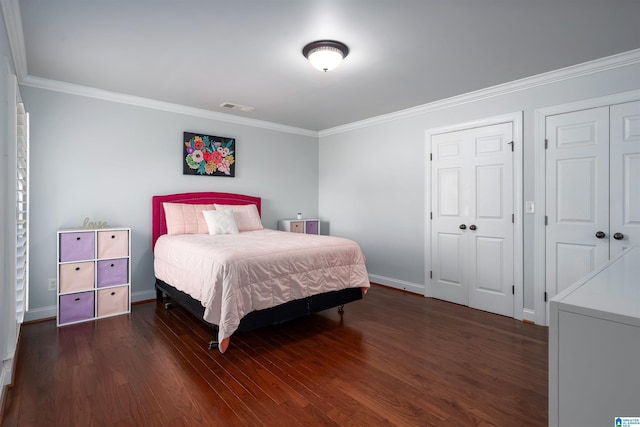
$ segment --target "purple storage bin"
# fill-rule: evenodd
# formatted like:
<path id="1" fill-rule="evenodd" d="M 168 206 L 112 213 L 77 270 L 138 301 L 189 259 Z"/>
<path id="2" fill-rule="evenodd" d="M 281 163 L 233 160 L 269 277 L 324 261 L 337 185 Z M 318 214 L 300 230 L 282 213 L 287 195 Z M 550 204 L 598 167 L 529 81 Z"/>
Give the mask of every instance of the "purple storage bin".
<path id="1" fill-rule="evenodd" d="M 63 324 L 92 319 L 94 316 L 94 292 L 91 291 L 72 294 L 62 295 L 59 296 L 59 324 Z"/>
<path id="2" fill-rule="evenodd" d="M 60 262 L 86 260 L 93 259 L 95 252 L 95 232 L 74 232 L 70 233 L 60 233 Z"/>
<path id="3" fill-rule="evenodd" d="M 319 234 L 319 221 L 306 221 L 306 226 L 305 233 L 308 234 Z"/>
<path id="4" fill-rule="evenodd" d="M 128 259 L 126 258 L 120 259 L 102 260 L 97 262 L 97 287 L 101 287 L 128 284 Z"/>

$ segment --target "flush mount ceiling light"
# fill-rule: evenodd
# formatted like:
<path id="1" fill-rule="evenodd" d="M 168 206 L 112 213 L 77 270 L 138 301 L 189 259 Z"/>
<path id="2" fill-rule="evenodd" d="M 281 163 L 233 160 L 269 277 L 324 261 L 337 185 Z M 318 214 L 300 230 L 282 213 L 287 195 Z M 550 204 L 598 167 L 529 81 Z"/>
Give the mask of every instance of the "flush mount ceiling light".
<path id="1" fill-rule="evenodd" d="M 319 40 L 308 44 L 303 48 L 302 53 L 311 63 L 314 67 L 325 72 L 338 66 L 344 58 L 348 55 L 349 51 L 348 47 L 344 44 L 340 42 L 332 40 Z"/>

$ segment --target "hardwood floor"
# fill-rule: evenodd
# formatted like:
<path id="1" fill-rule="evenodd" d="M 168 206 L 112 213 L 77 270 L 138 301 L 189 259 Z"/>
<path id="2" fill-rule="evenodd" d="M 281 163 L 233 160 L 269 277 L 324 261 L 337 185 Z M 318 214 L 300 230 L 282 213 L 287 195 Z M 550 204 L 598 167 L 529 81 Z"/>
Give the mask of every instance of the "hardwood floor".
<path id="1" fill-rule="evenodd" d="M 58 328 L 53 320 L 23 326 L 14 386 L 10 389 L 2 425 L 9 426 L 126 426 L 133 425 L 316 426 L 392 426 L 547 426 L 547 328 L 375 285 L 363 300 L 346 305 L 342 319 L 335 308 L 289 323 L 234 336 L 226 354 L 206 349 L 211 331 L 179 307 L 168 311 L 154 302 L 134 305 L 131 314 Z"/>

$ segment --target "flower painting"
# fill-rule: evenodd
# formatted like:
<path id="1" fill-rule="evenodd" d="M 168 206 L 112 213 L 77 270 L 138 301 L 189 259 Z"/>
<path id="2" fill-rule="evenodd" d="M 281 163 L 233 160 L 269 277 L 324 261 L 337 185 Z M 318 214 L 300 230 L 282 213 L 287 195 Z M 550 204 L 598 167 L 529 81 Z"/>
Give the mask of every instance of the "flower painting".
<path id="1" fill-rule="evenodd" d="M 184 132 L 183 145 L 183 174 L 190 175 L 226 176 L 235 177 L 235 138 L 213 136 Z"/>

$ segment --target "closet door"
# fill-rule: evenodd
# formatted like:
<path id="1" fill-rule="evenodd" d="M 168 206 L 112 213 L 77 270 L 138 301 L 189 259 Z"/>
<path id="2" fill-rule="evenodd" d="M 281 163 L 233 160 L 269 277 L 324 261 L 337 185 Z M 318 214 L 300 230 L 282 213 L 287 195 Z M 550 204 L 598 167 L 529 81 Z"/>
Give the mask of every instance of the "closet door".
<path id="1" fill-rule="evenodd" d="M 512 222 L 513 204 L 513 155 L 511 148 L 513 137 L 513 123 L 503 123 L 432 136 L 432 224 L 431 244 L 432 270 L 431 293 L 433 297 L 504 315 L 513 316 L 513 239 L 514 227 Z"/>
<path id="2" fill-rule="evenodd" d="M 547 155 L 546 160 L 546 213 L 547 217 L 546 238 L 546 285 L 549 298 L 558 293 L 608 260 L 609 254 L 608 232 L 609 228 L 609 107 L 603 107 L 550 116 L 546 120 Z"/>
<path id="3" fill-rule="evenodd" d="M 614 257 L 628 247 L 640 245 L 640 101 L 611 106 L 610 116 L 611 128 L 610 159 L 611 163 L 610 198 L 611 203 L 610 220 L 610 256 Z"/>
<path id="4" fill-rule="evenodd" d="M 640 245 L 640 101 L 626 103 L 548 116 L 546 122 L 547 153 L 546 158 L 546 290 L 549 299 L 629 247 Z"/>
<path id="5" fill-rule="evenodd" d="M 432 162 L 432 223 L 431 244 L 432 272 L 431 293 L 433 297 L 460 304 L 468 305 L 469 300 L 467 247 L 466 230 L 470 213 L 467 201 L 468 196 L 466 192 L 472 188 L 472 166 L 470 152 L 466 147 L 470 145 L 470 131 L 464 130 L 438 135 L 434 135 L 431 142 Z"/>
<path id="6" fill-rule="evenodd" d="M 513 317 L 514 289 L 514 227 L 513 150 L 513 123 L 506 123 L 498 125 L 474 129 L 472 149 L 473 181 L 469 196 L 470 216 L 467 237 L 469 241 L 469 263 L 471 270 L 469 276 L 469 307 Z"/>

